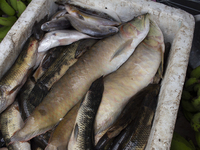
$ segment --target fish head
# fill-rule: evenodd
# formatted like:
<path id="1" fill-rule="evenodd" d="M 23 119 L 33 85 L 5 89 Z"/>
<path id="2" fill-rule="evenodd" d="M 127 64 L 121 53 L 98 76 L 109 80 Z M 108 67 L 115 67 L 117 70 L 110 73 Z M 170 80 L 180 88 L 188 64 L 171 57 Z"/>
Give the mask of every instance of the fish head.
<path id="1" fill-rule="evenodd" d="M 143 43 L 149 47 L 151 47 L 160 51 L 163 53 L 164 53 L 164 38 L 162 32 L 158 26 L 154 21 L 150 20 L 150 28 L 149 32 L 143 42 L 145 42 Z"/>
<path id="2" fill-rule="evenodd" d="M 147 34 L 149 30 L 149 14 L 144 14 L 146 15 L 142 15 L 135 18 L 131 21 L 126 24 L 121 26 L 120 31 L 120 32 L 124 39 L 125 38 L 135 38 L 142 34 Z M 147 32 L 144 32 L 145 31 Z"/>

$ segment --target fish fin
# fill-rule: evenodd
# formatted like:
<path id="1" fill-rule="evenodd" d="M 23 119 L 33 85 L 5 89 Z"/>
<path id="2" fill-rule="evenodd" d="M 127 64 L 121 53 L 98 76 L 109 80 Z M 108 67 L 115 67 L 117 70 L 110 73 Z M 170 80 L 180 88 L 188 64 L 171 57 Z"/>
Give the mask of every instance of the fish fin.
<path id="1" fill-rule="evenodd" d="M 10 141 L 12 141 L 8 144 L 11 144 L 16 141 L 20 141 L 23 142 L 28 141 L 33 138 L 41 134 L 45 133 L 54 127 L 54 125 L 52 126 L 50 126 L 44 129 L 38 129 L 31 133 L 24 133 L 27 131 L 22 130 L 27 126 L 25 126 L 26 124 L 24 124 L 24 127 L 18 130 L 11 136 Z M 27 123 L 27 121 L 28 119 L 24 122 Z"/>
<path id="2" fill-rule="evenodd" d="M 127 47 L 131 46 L 132 40 L 131 38 L 130 40 L 129 40 L 126 42 L 119 48 L 118 49 L 111 58 L 110 62 L 121 55 L 125 52 L 126 52 L 126 47 Z"/>
<path id="3" fill-rule="evenodd" d="M 21 88 L 21 84 L 19 84 L 15 86 L 12 90 L 7 93 L 9 95 L 10 95 L 16 91 L 20 86 Z"/>
<path id="4" fill-rule="evenodd" d="M 79 132 L 79 128 L 77 122 L 74 129 L 74 137 L 77 142 L 77 140 Z"/>
<path id="5" fill-rule="evenodd" d="M 84 53 L 86 52 L 86 49 L 77 49 L 75 53 L 75 59 L 76 59 L 80 58 L 83 54 Z"/>

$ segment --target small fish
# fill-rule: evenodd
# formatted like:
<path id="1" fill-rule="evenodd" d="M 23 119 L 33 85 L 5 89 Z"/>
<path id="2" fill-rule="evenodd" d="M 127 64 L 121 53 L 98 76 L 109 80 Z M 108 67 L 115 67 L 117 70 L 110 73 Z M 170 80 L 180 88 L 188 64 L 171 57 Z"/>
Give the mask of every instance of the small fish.
<path id="1" fill-rule="evenodd" d="M 94 140 L 93 131 L 95 118 L 99 105 L 100 105 L 104 89 L 103 80 L 103 76 L 93 82 L 81 103 L 76 119 L 73 131 L 68 145 L 68 149 L 73 150 L 94 150 Z"/>
<path id="2" fill-rule="evenodd" d="M 30 37 L 25 44 L 22 49 L 22 50 L 14 64 L 6 73 L 2 78 L 0 81 L 0 113 L 6 109 L 9 105 L 13 103 L 16 96 L 18 92 L 25 82 L 26 80 L 28 75 L 33 68 L 33 67 L 35 64 L 37 56 L 38 40 L 37 41 L 34 37 Z"/>
<path id="3" fill-rule="evenodd" d="M 63 77 L 57 82 L 56 82 L 42 102 L 33 112 L 26 122 L 24 127 L 20 130 L 15 133 L 12 137 L 12 142 L 17 141 L 26 141 L 53 128 L 66 114 L 78 101 L 80 101 L 88 90 L 93 81 L 102 76 L 110 73 L 117 70 L 130 56 L 134 51 L 137 46 L 146 36 L 149 31 L 149 15 L 143 15 L 136 18 L 130 22 L 122 26 L 120 32 L 112 36 L 100 40 L 91 47 L 86 53 L 82 55 L 74 65 L 70 67 Z M 133 49 L 127 49 L 130 45 Z"/>
<path id="4" fill-rule="evenodd" d="M 91 24 L 101 25 L 106 26 L 116 26 L 120 25 L 120 23 L 116 21 L 111 21 L 107 19 L 102 18 L 90 15 L 84 13 L 79 11 L 76 7 L 72 6 L 73 5 L 66 4 L 65 7 L 68 13 L 74 17 L 75 17 L 90 23 Z"/>
<path id="5" fill-rule="evenodd" d="M 115 121 L 131 97 L 145 87 L 150 83 L 151 83 L 159 67 L 162 63 L 162 59 L 164 54 L 164 40 L 163 35 L 159 27 L 152 21 L 150 21 L 150 30 L 146 38 L 138 46 L 132 55 L 118 70 L 111 74 L 107 76 L 104 80 L 105 91 L 103 95 L 102 102 L 100 106 L 96 117 L 95 126 L 95 140 L 97 143 L 99 139 L 102 135 L 102 132 L 105 132 Z"/>
<path id="6" fill-rule="evenodd" d="M 7 146 L 9 150 L 31 150 L 30 144 L 27 142 L 15 142 L 9 145 L 8 145 L 10 142 L 10 138 L 14 132 L 21 128 L 22 127 L 24 123 L 21 117 L 21 115 L 19 111 L 19 107 L 17 102 L 16 101 L 1 114 L 1 118 L 0 121 L 2 133 L 6 143 L 6 147 Z"/>
<path id="7" fill-rule="evenodd" d="M 146 95 L 145 96 L 142 103 L 142 106 L 138 112 L 135 119 L 117 136 L 113 143 L 111 147 L 111 150 L 123 150 L 127 149 L 136 150 L 144 150 L 147 143 L 151 128 L 155 111 L 156 110 L 158 93 L 159 93 L 160 86 L 155 84 L 154 87 L 151 92 Z"/>
<path id="8" fill-rule="evenodd" d="M 122 112 L 116 121 L 107 131 L 98 142 L 95 148 L 97 150 L 101 149 L 105 149 L 105 147 L 110 147 L 108 146 L 113 144 L 112 143 L 116 136 L 119 135 L 120 132 L 129 125 L 131 121 L 133 121 L 136 117 L 141 107 L 144 100 L 146 101 L 150 100 L 158 95 L 159 90 L 160 86 L 159 84 L 149 84 L 149 85 L 140 91 L 135 95 L 131 98 L 124 108 Z"/>
<path id="9" fill-rule="evenodd" d="M 82 33 L 75 30 L 58 30 L 56 31 L 52 31 L 45 34 L 44 38 L 40 41 L 38 49 L 38 52 L 43 52 L 49 50 L 51 48 L 64 45 L 68 45 L 72 43 L 81 39 L 90 38 L 95 38 L 88 35 Z"/>
<path id="10" fill-rule="evenodd" d="M 69 21 L 66 17 L 62 16 L 64 17 L 60 17 L 57 19 L 51 20 L 42 24 L 41 29 L 41 30 L 49 32 L 49 31 L 62 30 L 67 29 L 71 26 Z"/>
<path id="11" fill-rule="evenodd" d="M 77 30 L 83 33 L 87 34 L 91 36 L 98 37 L 104 37 L 112 35 L 118 32 L 118 28 L 116 27 L 110 26 L 106 26 L 94 24 L 89 22 L 75 17 L 71 15 L 68 14 L 64 16 L 68 19 L 69 19 L 70 22 L 73 27 Z"/>
<path id="12" fill-rule="evenodd" d="M 76 118 L 78 110 L 80 106 L 81 101 L 79 101 L 65 116 L 59 123 L 57 127 L 55 129 L 51 135 L 49 142 L 45 150 L 58 150 L 56 149 L 62 150 L 66 150 L 67 148 L 74 125 Z"/>

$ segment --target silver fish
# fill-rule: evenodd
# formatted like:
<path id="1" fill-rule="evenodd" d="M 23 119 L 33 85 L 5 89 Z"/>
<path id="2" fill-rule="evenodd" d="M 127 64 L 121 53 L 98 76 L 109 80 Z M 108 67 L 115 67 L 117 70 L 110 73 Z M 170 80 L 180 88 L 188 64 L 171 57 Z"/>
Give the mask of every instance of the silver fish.
<path id="1" fill-rule="evenodd" d="M 103 37 L 112 35 L 118 32 L 118 28 L 117 27 L 109 26 L 100 25 L 94 24 L 90 22 L 77 18 L 71 15 L 67 14 L 68 15 L 65 15 L 69 20 L 72 26 L 77 30 L 83 33 L 87 34 L 91 36 L 98 37 Z"/>
<path id="2" fill-rule="evenodd" d="M 82 33 L 75 30 L 58 30 L 56 31 L 52 31 L 45 34 L 44 38 L 40 41 L 38 49 L 38 52 L 43 52 L 49 50 L 51 48 L 58 46 L 64 45 L 68 45 L 72 43 L 81 39 L 91 38 L 95 38 L 88 35 Z"/>

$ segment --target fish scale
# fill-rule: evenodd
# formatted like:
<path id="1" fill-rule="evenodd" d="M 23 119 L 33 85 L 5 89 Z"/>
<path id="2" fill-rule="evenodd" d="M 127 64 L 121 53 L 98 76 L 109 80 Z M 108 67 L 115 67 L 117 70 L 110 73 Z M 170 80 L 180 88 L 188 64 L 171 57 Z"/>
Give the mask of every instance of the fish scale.
<path id="1" fill-rule="evenodd" d="M 82 102 L 78 111 L 75 124 L 74 129 L 71 136 L 69 143 L 68 149 L 73 150 L 73 149 L 80 150 L 86 150 L 84 149 L 90 150 L 94 149 L 94 141 L 93 130 L 95 117 L 102 98 L 104 88 L 103 83 L 103 77 L 100 77 L 100 78 L 94 81 L 91 86 L 85 97 Z"/>

